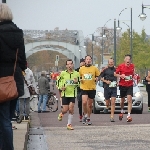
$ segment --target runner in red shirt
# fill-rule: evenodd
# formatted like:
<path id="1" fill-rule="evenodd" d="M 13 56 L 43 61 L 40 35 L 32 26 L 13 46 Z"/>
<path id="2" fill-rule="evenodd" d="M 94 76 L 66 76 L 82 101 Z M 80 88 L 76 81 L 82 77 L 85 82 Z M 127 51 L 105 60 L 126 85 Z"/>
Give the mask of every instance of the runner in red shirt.
<path id="1" fill-rule="evenodd" d="M 58 73 L 53 72 L 51 75 L 52 83 L 53 90 L 54 90 L 54 86 L 56 82 L 58 74 Z"/>
<path id="2" fill-rule="evenodd" d="M 120 78 L 119 83 L 119 87 L 121 99 L 120 105 L 121 107 L 121 112 L 119 116 L 119 120 L 122 120 L 123 116 L 124 110 L 123 111 L 125 98 L 127 95 L 128 107 L 128 111 L 127 122 L 131 122 L 132 120 L 131 116 L 130 115 L 132 108 L 132 104 L 133 88 L 133 82 L 134 70 L 134 66 L 131 62 L 131 55 L 125 55 L 124 63 L 119 65 L 117 68 L 115 73 L 114 74 L 115 76 Z"/>

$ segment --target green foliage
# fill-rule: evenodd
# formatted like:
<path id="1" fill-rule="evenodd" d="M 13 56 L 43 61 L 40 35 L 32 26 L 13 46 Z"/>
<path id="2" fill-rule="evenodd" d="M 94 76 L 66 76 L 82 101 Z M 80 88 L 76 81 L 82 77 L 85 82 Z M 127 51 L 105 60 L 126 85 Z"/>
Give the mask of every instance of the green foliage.
<path id="1" fill-rule="evenodd" d="M 133 57 L 133 62 L 137 70 L 141 69 L 150 68 L 150 41 L 146 39 L 146 35 L 145 30 L 142 30 L 141 34 L 137 34 L 139 33 L 133 31 Z M 130 54 L 130 34 L 129 30 L 123 33 L 121 38 L 120 39 L 119 45 L 117 49 L 117 64 L 118 64 L 122 63 L 124 58 L 125 54 Z"/>

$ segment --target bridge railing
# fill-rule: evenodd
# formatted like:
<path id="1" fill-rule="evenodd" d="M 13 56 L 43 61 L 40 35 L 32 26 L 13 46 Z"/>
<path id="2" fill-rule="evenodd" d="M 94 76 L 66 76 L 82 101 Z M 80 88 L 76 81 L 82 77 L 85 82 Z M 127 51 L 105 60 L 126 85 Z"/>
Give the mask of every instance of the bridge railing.
<path id="1" fill-rule="evenodd" d="M 63 42 L 70 43 L 76 45 L 77 43 L 76 44 L 78 37 L 78 31 L 76 30 L 49 30 L 51 31 L 45 30 L 46 31 L 40 30 L 24 30 L 23 33 L 24 31 L 24 36 L 25 44 L 27 43 L 31 43 L 37 41 L 43 41 L 47 40 L 54 41 Z"/>

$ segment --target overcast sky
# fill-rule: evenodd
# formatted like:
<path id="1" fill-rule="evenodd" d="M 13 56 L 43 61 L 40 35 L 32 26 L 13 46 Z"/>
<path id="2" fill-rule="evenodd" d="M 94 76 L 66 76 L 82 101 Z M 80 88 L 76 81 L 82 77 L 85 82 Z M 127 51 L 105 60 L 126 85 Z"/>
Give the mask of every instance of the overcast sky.
<path id="1" fill-rule="evenodd" d="M 116 18 L 118 21 L 118 16 L 122 9 L 127 8 L 120 16 L 120 20 L 129 20 L 125 22 L 130 26 L 130 7 L 134 8 L 133 9 L 133 29 L 140 33 L 143 28 L 145 28 L 147 34 L 150 35 L 150 9 L 144 9 L 144 11 L 147 15 L 147 19 L 145 21 L 141 21 L 139 17 L 138 17 L 142 10 L 142 1 L 144 5 L 150 5 L 150 0 L 6 0 L 13 13 L 14 17 L 14 21 L 19 27 L 23 29 L 46 30 L 52 30 L 56 27 L 59 27 L 60 30 L 65 30 L 66 28 L 69 30 L 82 30 L 85 36 L 92 33 L 99 27 L 103 27 L 107 20 L 112 19 L 112 20 L 108 22 L 106 26 L 109 28 L 113 28 L 113 24 L 114 24 L 113 20 Z M 122 23 L 119 25 L 123 27 L 123 31 L 127 30 L 128 27 Z"/>

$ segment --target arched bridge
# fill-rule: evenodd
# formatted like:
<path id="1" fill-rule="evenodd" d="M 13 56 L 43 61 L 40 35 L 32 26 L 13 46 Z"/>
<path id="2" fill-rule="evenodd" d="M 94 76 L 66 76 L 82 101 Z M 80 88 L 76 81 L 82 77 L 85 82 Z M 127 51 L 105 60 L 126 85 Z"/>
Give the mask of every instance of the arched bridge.
<path id="1" fill-rule="evenodd" d="M 28 57 L 34 53 L 38 52 L 39 51 L 47 50 L 56 51 L 63 54 L 64 55 L 68 58 L 73 60 L 75 65 L 75 68 L 79 67 L 79 64 L 80 58 L 84 58 L 86 55 L 86 51 L 84 47 L 84 41 L 83 32 L 78 30 L 54 30 L 50 31 L 46 30 L 47 31 L 35 30 L 24 30 L 25 49 L 26 53 L 26 57 Z"/>

